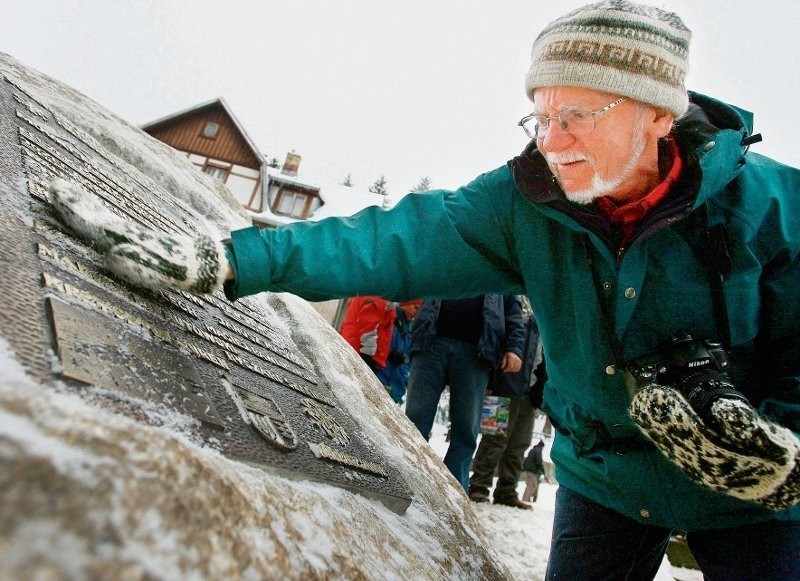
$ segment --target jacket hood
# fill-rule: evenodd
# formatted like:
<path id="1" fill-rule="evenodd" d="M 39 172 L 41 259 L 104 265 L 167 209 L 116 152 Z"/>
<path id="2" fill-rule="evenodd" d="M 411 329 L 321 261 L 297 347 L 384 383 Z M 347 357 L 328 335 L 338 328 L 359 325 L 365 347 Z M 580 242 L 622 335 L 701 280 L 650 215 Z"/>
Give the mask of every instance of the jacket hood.
<path id="1" fill-rule="evenodd" d="M 702 204 L 732 181 L 746 163 L 746 156 L 750 145 L 761 140 L 760 135 L 752 136 L 753 117 L 752 113 L 698 93 L 690 92 L 691 105 L 685 116 L 676 121 L 673 131 L 681 151 L 687 162 L 686 172 L 693 185 L 691 190 L 696 192 L 693 209 Z"/>

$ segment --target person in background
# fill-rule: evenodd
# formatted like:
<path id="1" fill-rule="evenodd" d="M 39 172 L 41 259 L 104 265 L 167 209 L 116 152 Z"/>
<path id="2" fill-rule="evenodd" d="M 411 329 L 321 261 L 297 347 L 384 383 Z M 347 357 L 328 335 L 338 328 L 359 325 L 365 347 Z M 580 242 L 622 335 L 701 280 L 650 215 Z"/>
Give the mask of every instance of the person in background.
<path id="1" fill-rule="evenodd" d="M 398 404 L 402 404 L 407 390 L 407 386 L 410 369 L 411 331 L 414 318 L 422 301 L 416 300 L 400 303 L 396 309 L 389 351 L 385 366 L 377 368 L 374 373 L 384 386 L 392 399 Z"/>
<path id="2" fill-rule="evenodd" d="M 539 484 L 541 480 L 546 474 L 542 454 L 544 447 L 544 440 L 539 440 L 530 450 L 523 463 L 522 472 L 526 486 L 523 492 L 522 501 L 535 503 L 538 498 Z"/>
<path id="3" fill-rule="evenodd" d="M 542 365 L 542 348 L 535 317 L 531 313 L 525 321 L 526 337 L 522 368 L 517 373 L 499 373 L 490 385 L 486 393 L 510 398 L 508 426 L 506 431 L 482 435 L 472 462 L 472 474 L 469 481 L 469 499 L 475 502 L 487 502 L 497 473 L 497 480 L 492 493 L 492 503 L 523 509 L 532 509 L 531 505 L 518 499 L 517 488 L 522 470 L 523 459 L 532 439 L 533 427 L 537 409 L 541 406 L 544 382 L 538 382 L 539 376 L 535 371 Z M 527 299 L 523 299 L 523 306 L 527 306 Z"/>
<path id="4" fill-rule="evenodd" d="M 470 462 L 476 447 L 484 395 L 495 361 L 500 361 L 503 372 L 511 373 L 519 371 L 522 365 L 525 332 L 519 297 L 490 294 L 463 299 L 425 300 L 419 310 L 412 329 L 411 365 L 406 404 L 406 414 L 425 438 L 429 439 L 439 400 L 446 386 L 450 389 L 450 437 L 444 463 L 468 495 Z"/>
<path id="5" fill-rule="evenodd" d="M 392 335 L 395 320 L 397 303 L 375 296 L 358 296 L 350 299 L 345 316 L 340 329 L 340 334 L 356 351 L 373 371 L 385 367 L 390 351 Z"/>
<path id="6" fill-rule="evenodd" d="M 686 531 L 687 544 L 707 579 L 800 579 L 800 219 L 800 171 L 750 150 L 760 141 L 749 112 L 685 88 L 691 32 L 678 15 L 656 7 L 623 0 L 606 0 L 578 8 L 547 24 L 535 40 L 525 87 L 533 109 L 517 123 L 531 140 L 522 153 L 457 190 L 407 195 L 392 209 L 371 208 L 351 217 L 290 224 L 273 229 L 244 228 L 222 242 L 213 234 L 185 235 L 145 228 L 115 214 L 79 186 L 56 180 L 48 190 L 55 214 L 105 256 L 110 271 L 131 284 L 201 293 L 224 291 L 230 300 L 265 291 L 291 292 L 313 301 L 367 293 L 396 299 L 472 297 L 482 293 L 528 294 L 540 328 L 549 370 L 543 405 L 556 433 L 550 454 L 559 481 L 546 579 L 652 578 L 660 567 L 672 530 Z"/>

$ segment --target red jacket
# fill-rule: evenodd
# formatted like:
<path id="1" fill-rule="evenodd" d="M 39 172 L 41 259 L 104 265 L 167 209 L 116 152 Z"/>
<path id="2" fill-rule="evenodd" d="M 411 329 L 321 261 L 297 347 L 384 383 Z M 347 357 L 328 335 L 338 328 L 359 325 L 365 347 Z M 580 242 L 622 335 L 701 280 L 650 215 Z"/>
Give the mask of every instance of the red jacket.
<path id="1" fill-rule="evenodd" d="M 347 312 L 341 326 L 340 333 L 343 337 L 356 351 L 360 352 L 362 335 L 377 328 L 377 351 L 371 358 L 377 367 L 385 367 L 389 353 L 395 316 L 395 308 L 387 309 L 388 301 L 376 296 L 361 296 L 350 299 Z"/>

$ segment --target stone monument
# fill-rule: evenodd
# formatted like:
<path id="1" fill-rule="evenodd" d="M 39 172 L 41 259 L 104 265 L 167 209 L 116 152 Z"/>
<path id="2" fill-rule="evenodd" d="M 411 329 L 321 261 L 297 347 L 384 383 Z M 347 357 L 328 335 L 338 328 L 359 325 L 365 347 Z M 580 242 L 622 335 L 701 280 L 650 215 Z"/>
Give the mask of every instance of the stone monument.
<path id="1" fill-rule="evenodd" d="M 504 578 L 504 570 L 487 547 L 463 492 L 353 352 L 305 302 L 289 295 L 266 294 L 229 303 L 221 294 L 198 296 L 179 292 L 139 290 L 111 277 L 98 253 L 72 236 L 54 217 L 45 195 L 48 183 L 58 177 L 81 185 L 124 219 L 176 233 L 216 232 L 221 237 L 249 222 L 228 193 L 178 154 L 76 92 L 0 53 L 0 363 L 4 377 L 0 386 L 0 578 L 22 578 L 51 575 L 57 578 L 239 578 Z"/>

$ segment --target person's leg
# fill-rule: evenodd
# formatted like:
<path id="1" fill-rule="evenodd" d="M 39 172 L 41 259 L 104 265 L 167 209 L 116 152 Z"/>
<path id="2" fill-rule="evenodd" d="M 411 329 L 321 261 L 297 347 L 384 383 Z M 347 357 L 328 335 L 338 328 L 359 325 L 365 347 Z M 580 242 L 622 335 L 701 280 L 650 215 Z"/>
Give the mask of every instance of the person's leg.
<path id="1" fill-rule="evenodd" d="M 469 491 L 471 498 L 474 493 L 487 499 L 494 480 L 494 474 L 507 443 L 507 436 L 503 434 L 483 434 L 472 462 L 472 474 L 469 481 Z"/>
<path id="2" fill-rule="evenodd" d="M 407 416 L 427 440 L 430 436 L 434 418 L 437 412 L 439 400 L 446 384 L 447 354 L 447 343 L 434 338 L 429 350 L 415 353 L 412 357 L 410 375 L 408 381 L 405 412 Z"/>
<path id="3" fill-rule="evenodd" d="M 654 578 L 662 562 L 670 536 L 670 529 L 645 525 L 591 501 L 561 486 L 556 493 L 556 502 L 552 541 L 546 575 L 546 580 L 607 579 L 647 580 Z"/>
<path id="4" fill-rule="evenodd" d="M 536 502 L 538 490 L 538 475 L 524 470 L 523 474 L 526 485 L 521 500 L 524 502 Z"/>
<path id="5" fill-rule="evenodd" d="M 450 355 L 448 369 L 448 381 L 450 391 L 451 440 L 443 462 L 462 485 L 465 491 L 469 493 L 469 470 L 472 457 L 475 451 L 485 390 L 488 384 L 490 373 L 490 367 L 477 357 L 475 346 L 469 343 L 452 340 L 450 344 Z"/>
<path id="6" fill-rule="evenodd" d="M 687 542 L 691 551 L 707 580 L 713 581 L 722 579 L 735 581 L 756 580 L 777 580 L 800 579 L 800 521 L 769 521 L 761 523 L 717 530 L 695 531 L 687 533 Z"/>
<path id="7" fill-rule="evenodd" d="M 534 408 L 528 398 L 511 401 L 509 423 L 508 442 L 499 461 L 498 470 L 498 479 L 494 492 L 494 499 L 518 500 L 517 489 L 525 454 L 531 443 L 534 418 Z"/>
<path id="8" fill-rule="evenodd" d="M 395 403 L 402 404 L 404 397 L 406 393 L 406 386 L 401 383 L 396 379 L 392 379 L 389 384 L 389 394 L 392 399 Z"/>

